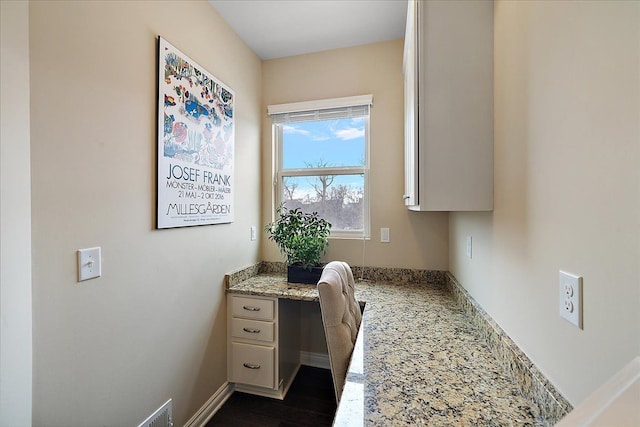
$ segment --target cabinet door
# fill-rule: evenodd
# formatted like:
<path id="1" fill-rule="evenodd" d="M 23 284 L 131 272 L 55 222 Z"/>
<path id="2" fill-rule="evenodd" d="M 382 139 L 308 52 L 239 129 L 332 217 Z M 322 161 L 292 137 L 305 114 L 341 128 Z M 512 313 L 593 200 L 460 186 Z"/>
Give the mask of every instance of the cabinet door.
<path id="1" fill-rule="evenodd" d="M 417 115 L 418 111 L 417 50 L 418 37 L 417 16 L 416 10 L 417 6 L 417 2 L 413 1 L 408 1 L 408 8 L 404 51 L 403 66 L 404 78 L 405 124 L 404 128 L 405 136 L 405 181 L 404 202 L 406 206 L 414 206 L 419 204 L 418 195 L 418 174 L 419 170 L 417 162 L 419 158 L 417 153 L 418 131 Z"/>
<path id="2" fill-rule="evenodd" d="M 493 206 L 493 2 L 480 0 L 426 1 L 409 0 L 408 7 L 404 62 L 405 94 L 405 203 L 412 211 L 473 211 L 492 210 Z"/>

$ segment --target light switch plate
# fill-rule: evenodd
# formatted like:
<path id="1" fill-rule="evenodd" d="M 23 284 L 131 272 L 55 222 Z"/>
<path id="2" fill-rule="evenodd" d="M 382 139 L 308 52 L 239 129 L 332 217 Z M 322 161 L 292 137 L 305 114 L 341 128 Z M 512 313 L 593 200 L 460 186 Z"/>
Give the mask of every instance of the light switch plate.
<path id="1" fill-rule="evenodd" d="M 256 226 L 251 226 L 250 229 L 250 235 L 251 241 L 255 241 L 257 237 L 257 230 Z"/>
<path id="2" fill-rule="evenodd" d="M 93 247 L 95 248 L 90 248 L 78 250 L 78 282 L 83 281 L 101 276 L 101 247 Z"/>

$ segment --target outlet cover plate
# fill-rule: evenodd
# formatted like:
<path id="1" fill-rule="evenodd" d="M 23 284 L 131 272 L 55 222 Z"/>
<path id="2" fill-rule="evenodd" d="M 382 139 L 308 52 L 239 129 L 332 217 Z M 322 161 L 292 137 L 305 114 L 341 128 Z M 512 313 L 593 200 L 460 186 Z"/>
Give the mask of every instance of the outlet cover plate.
<path id="1" fill-rule="evenodd" d="M 390 241 L 390 235 L 389 228 L 381 228 L 380 231 L 380 241 L 384 243 L 389 243 Z"/>
<path id="2" fill-rule="evenodd" d="M 574 274 L 563 271 L 559 271 L 559 308 L 560 316 L 581 329 L 583 329 L 582 290 L 582 277 Z"/>

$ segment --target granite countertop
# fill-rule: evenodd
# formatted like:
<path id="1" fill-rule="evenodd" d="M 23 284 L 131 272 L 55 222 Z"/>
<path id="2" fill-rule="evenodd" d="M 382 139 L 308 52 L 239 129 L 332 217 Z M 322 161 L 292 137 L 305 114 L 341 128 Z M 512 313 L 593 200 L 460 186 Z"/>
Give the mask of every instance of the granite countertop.
<path id="1" fill-rule="evenodd" d="M 392 426 L 397 425 L 487 426 L 537 426 L 530 405 L 519 393 L 516 386 L 500 367 L 483 340 L 443 285 L 364 281 L 356 283 L 356 299 L 366 303 L 361 329 L 334 425 Z M 316 286 L 288 283 L 282 274 L 260 274 L 229 287 L 226 292 L 311 301 L 318 301 Z"/>

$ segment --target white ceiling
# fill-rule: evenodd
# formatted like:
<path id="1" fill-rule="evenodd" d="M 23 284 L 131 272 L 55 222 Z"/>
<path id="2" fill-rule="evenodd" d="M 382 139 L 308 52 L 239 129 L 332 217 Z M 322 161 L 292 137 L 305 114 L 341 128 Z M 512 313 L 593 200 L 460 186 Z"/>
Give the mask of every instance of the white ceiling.
<path id="1" fill-rule="evenodd" d="M 210 3 L 234 30 L 261 59 L 269 59 L 403 38 L 405 29 L 407 0 L 209 0 Z"/>

